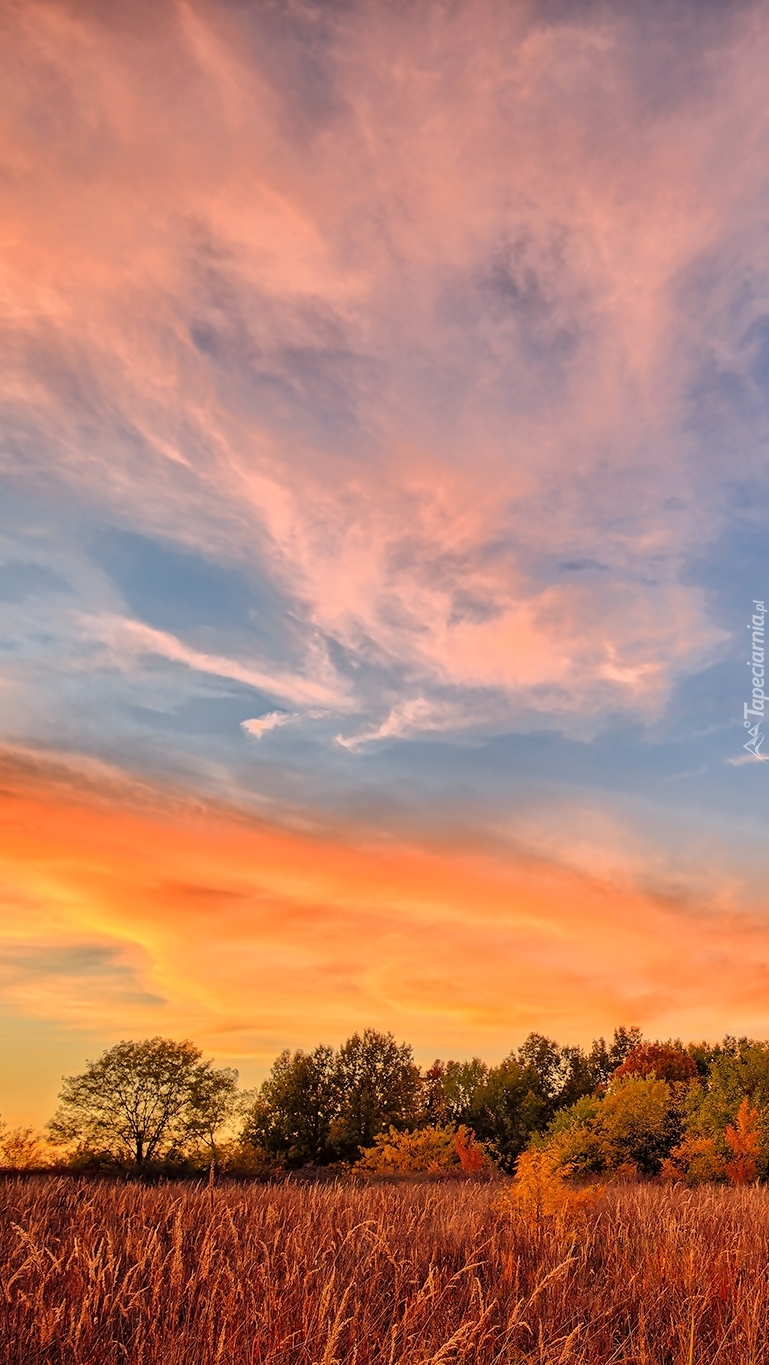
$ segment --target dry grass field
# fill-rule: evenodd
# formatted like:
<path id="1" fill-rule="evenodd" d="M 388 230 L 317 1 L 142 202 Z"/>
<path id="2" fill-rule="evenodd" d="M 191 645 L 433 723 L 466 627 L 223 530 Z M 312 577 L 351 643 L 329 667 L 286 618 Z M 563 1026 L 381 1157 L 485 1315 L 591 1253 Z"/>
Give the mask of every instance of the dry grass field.
<path id="1" fill-rule="evenodd" d="M 531 1223 L 496 1208 L 498 1184 L 224 1186 L 213 1191 L 181 1184 L 152 1187 L 39 1178 L 2 1183 L 0 1357 L 5 1365 L 329 1365 L 503 1364 L 590 1365 L 765 1365 L 769 1360 L 769 1192 L 759 1189 L 688 1191 L 651 1186 L 628 1186 L 610 1191 L 575 1224 L 567 1216 Z"/>

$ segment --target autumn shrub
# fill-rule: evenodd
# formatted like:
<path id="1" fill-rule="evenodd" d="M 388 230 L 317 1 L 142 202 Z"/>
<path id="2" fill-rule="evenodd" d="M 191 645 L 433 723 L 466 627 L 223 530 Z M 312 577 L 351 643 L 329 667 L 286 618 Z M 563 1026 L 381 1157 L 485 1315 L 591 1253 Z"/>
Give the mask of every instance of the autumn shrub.
<path id="1" fill-rule="evenodd" d="M 215 1170 L 217 1174 L 266 1180 L 276 1178 L 281 1174 L 282 1168 L 275 1158 L 262 1147 L 241 1139 L 224 1142 L 218 1149 Z"/>
<path id="2" fill-rule="evenodd" d="M 489 1171 L 495 1168 L 496 1164 L 487 1146 L 478 1141 L 473 1131 L 462 1124 L 454 1135 L 454 1148 L 457 1154 L 462 1171 L 466 1174 L 477 1174 L 485 1170 Z"/>
<path id="3" fill-rule="evenodd" d="M 669 1181 L 680 1181 L 690 1186 L 723 1182 L 726 1178 L 726 1162 L 712 1138 L 689 1135 L 672 1149 L 670 1155 L 662 1162 L 661 1173 L 663 1179 Z"/>
<path id="4" fill-rule="evenodd" d="M 597 1204 L 601 1192 L 599 1186 L 576 1187 L 569 1179 L 574 1171 L 560 1161 L 557 1152 L 546 1148 L 534 1148 L 524 1152 L 517 1160 L 515 1178 L 506 1185 L 494 1206 L 502 1212 L 519 1217 L 529 1226 L 537 1228 L 550 1219 L 574 1225 Z"/>
<path id="5" fill-rule="evenodd" d="M 435 1124 L 411 1131 L 400 1132 L 391 1126 L 387 1133 L 377 1135 L 372 1146 L 364 1150 L 354 1169 L 363 1174 L 398 1175 L 426 1173 L 435 1174 L 453 1171 L 469 1174 L 492 1169 L 493 1162 L 487 1150 L 466 1126 L 440 1125 Z"/>

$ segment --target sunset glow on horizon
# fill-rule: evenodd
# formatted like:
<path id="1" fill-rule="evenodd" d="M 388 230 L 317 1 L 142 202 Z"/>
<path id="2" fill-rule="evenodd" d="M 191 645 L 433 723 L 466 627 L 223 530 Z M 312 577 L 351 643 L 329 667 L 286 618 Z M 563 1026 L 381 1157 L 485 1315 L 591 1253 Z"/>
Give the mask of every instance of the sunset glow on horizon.
<path id="1" fill-rule="evenodd" d="M 1 329 L 0 556 L 0 986 L 0 1112 L 10 1121 L 43 1121 L 63 1073 L 121 1037 L 190 1037 L 253 1084 L 281 1048 L 335 1042 L 370 1024 L 410 1041 L 421 1063 L 438 1055 L 502 1057 L 533 1028 L 573 1043 L 631 1024 L 654 1036 L 769 1035 L 769 905 L 765 885 L 768 772 L 745 747 L 752 618 L 769 596 L 766 514 L 769 503 L 769 109 L 765 94 L 769 17 L 759 4 L 646 6 L 476 0 L 413 6 L 376 1 L 0 0 Z"/>

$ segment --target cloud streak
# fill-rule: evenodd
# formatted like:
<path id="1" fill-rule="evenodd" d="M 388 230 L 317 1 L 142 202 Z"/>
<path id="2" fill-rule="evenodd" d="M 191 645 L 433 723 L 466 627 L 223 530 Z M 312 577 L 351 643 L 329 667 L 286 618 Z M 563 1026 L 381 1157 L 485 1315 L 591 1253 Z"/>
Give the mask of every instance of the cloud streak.
<path id="1" fill-rule="evenodd" d="M 85 638 L 105 643 L 114 661 L 129 660 L 152 655 L 185 665 L 193 670 L 244 683 L 250 687 L 303 703 L 333 702 L 337 710 L 345 709 L 347 702 L 340 685 L 334 680 L 326 682 L 319 678 L 281 674 L 262 669 L 258 665 L 205 653 L 188 646 L 170 633 L 151 628 L 138 621 L 116 616 L 105 615 L 95 618 L 80 618 Z M 314 662 L 320 674 L 328 677 L 331 671 L 320 649 L 316 649 Z"/>

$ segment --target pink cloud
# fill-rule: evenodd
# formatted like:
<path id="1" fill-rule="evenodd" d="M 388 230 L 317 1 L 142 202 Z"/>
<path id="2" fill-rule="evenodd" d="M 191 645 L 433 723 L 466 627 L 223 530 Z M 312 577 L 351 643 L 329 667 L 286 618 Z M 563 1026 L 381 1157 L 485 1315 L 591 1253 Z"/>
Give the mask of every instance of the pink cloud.
<path id="1" fill-rule="evenodd" d="M 679 284 L 692 265 L 739 237 L 748 259 L 764 218 L 756 169 L 765 160 L 767 128 L 753 117 L 767 57 L 767 26 L 759 10 L 725 29 L 716 69 L 702 55 L 706 97 L 693 77 L 664 112 L 644 105 L 625 20 L 602 12 L 545 24 L 529 8 L 462 4 L 422 22 L 409 10 L 374 4 L 327 19 L 324 108 L 302 124 L 304 91 L 285 74 L 281 54 L 240 27 L 247 19 L 218 5 L 162 5 L 151 22 L 69 6 L 31 4 L 6 14 L 2 145 L 9 172 L 1 186 L 8 262 L 0 281 L 7 321 L 3 403 L 9 422 L 32 426 L 17 478 L 64 481 L 87 503 L 150 533 L 172 527 L 184 543 L 231 562 L 260 560 L 292 598 L 307 636 L 327 635 L 357 659 L 398 674 L 399 697 L 356 693 L 372 734 L 395 734 L 394 714 L 434 716 L 450 692 L 458 723 L 550 711 L 577 727 L 611 709 L 658 716 L 675 680 L 719 656 L 725 637 L 709 619 L 703 595 L 680 579 L 684 558 L 719 526 L 718 500 L 707 499 L 681 417 L 692 339 Z M 133 623 L 133 647 L 143 648 L 310 703 L 347 704 L 339 678 L 293 681 L 280 669 L 211 657 Z M 752 151 L 735 165 L 729 148 L 748 140 Z"/>

